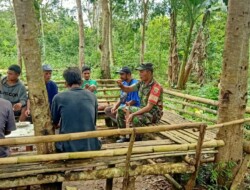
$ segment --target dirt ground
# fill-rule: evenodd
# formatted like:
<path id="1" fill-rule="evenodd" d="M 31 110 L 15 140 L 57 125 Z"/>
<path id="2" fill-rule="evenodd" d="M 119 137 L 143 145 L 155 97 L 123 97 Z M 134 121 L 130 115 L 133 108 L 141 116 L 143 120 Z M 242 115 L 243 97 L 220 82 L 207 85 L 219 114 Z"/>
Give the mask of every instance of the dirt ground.
<path id="1" fill-rule="evenodd" d="M 135 185 L 135 189 L 138 190 L 171 190 L 173 189 L 171 185 L 167 182 L 163 176 L 139 176 L 136 178 Z M 70 186 L 77 187 L 78 190 L 87 190 L 85 189 L 92 190 L 105 190 L 105 188 L 106 180 L 94 180 L 96 181 L 90 180 L 92 181 L 78 182 L 68 182 L 63 184 L 64 188 L 64 190 L 66 186 Z M 115 178 L 113 182 L 113 190 L 120 190 L 122 187 L 122 182 L 123 178 Z"/>

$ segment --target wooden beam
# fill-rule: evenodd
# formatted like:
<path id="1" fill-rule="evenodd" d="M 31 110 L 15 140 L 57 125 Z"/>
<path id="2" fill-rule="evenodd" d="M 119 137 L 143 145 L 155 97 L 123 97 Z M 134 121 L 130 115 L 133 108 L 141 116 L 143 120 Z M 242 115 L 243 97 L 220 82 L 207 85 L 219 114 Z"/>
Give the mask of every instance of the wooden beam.
<path id="1" fill-rule="evenodd" d="M 42 174 L 34 176 L 19 177 L 11 179 L 4 179 L 0 180 L 1 188 L 10 188 L 22 186 L 42 184 L 46 184 L 51 183 L 68 181 L 91 180 L 104 179 L 111 178 L 115 178 L 124 176 L 125 172 L 125 167 L 118 167 L 116 168 L 109 168 L 97 170 L 87 171 L 78 171 L 63 173 L 59 172 L 50 174 Z M 185 163 L 159 163 L 161 164 L 146 165 L 136 166 L 129 170 L 129 176 L 148 175 L 163 175 L 167 173 L 190 173 L 194 172 L 194 166 L 191 166 Z"/>

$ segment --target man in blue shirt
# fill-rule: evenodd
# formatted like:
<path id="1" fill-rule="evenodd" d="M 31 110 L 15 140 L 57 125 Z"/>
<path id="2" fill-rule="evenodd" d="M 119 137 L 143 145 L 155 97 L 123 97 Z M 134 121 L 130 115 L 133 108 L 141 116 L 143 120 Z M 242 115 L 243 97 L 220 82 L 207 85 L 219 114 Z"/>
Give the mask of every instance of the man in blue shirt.
<path id="1" fill-rule="evenodd" d="M 48 95 L 48 99 L 50 108 L 51 110 L 52 101 L 54 97 L 58 92 L 58 88 L 55 82 L 54 83 L 51 79 L 53 69 L 52 68 L 49 64 L 44 64 L 43 66 L 42 64 L 43 74 L 45 82 Z M 27 115 L 27 118 L 30 113 L 30 102 L 28 99 L 27 105 L 27 109 L 25 113 L 26 117 Z"/>
<path id="2" fill-rule="evenodd" d="M 58 92 L 58 88 L 56 84 L 56 83 L 51 80 L 52 72 L 53 71 L 51 66 L 47 64 L 45 64 L 42 66 L 43 70 L 44 78 L 46 86 L 46 87 L 48 94 L 48 98 L 50 106 L 51 109 L 51 107 L 52 101 L 54 97 Z"/>
<path id="3" fill-rule="evenodd" d="M 138 94 L 138 92 L 133 92 L 127 93 L 123 91 L 121 91 L 120 96 L 120 98 L 114 106 L 108 107 L 105 109 L 105 113 L 107 117 L 112 117 L 110 118 L 116 119 L 116 116 L 118 109 L 121 109 L 126 106 L 134 106 L 139 107 L 140 105 L 140 100 Z M 132 78 L 131 71 L 127 66 L 125 66 L 119 71 L 117 72 L 120 74 L 120 78 L 123 82 L 121 83 L 126 86 L 130 86 L 137 83 L 138 82 L 137 80 Z"/>

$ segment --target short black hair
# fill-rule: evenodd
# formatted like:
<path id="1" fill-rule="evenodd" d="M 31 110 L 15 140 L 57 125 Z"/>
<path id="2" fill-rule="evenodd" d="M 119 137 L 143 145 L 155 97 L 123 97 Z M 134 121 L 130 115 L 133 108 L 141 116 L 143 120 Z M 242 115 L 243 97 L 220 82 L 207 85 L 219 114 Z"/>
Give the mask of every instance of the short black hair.
<path id="1" fill-rule="evenodd" d="M 21 67 L 19 65 L 13 64 L 14 65 L 9 66 L 8 70 L 14 71 L 15 73 L 20 74 L 21 72 Z"/>
<path id="2" fill-rule="evenodd" d="M 68 68 L 63 72 L 63 76 L 68 85 L 71 86 L 74 84 L 76 84 L 81 85 L 82 83 L 81 72 L 79 68 L 77 67 L 70 67 Z"/>
<path id="3" fill-rule="evenodd" d="M 87 71 L 91 71 L 91 68 L 88 66 L 83 66 L 82 68 L 82 72 Z"/>

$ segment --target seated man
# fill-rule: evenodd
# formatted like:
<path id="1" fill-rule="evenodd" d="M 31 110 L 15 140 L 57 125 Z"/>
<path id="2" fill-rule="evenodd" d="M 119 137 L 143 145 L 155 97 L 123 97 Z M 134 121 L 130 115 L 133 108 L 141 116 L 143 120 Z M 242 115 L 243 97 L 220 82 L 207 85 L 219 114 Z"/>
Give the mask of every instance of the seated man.
<path id="1" fill-rule="evenodd" d="M 19 119 L 19 121 L 24 121 L 26 120 L 25 111 L 26 111 L 27 95 L 26 89 L 25 87 L 19 79 L 19 76 L 21 72 L 21 68 L 17 65 L 11 65 L 8 69 L 7 73 L 7 77 L 4 77 L 1 81 L 2 89 L 0 93 L 1 93 L 4 99 L 10 101 L 12 105 L 14 111 L 14 115 L 16 116 L 20 116 Z"/>
<path id="2" fill-rule="evenodd" d="M 153 65 L 150 63 L 146 63 L 141 65 L 135 70 L 139 70 L 139 73 L 141 81 L 134 85 L 130 86 L 126 86 L 122 84 L 122 81 L 118 81 L 118 85 L 122 91 L 128 92 L 139 91 L 140 103 L 140 107 L 131 106 L 127 106 L 123 109 L 118 111 L 117 122 L 118 120 L 118 127 L 123 128 L 129 125 L 125 125 L 132 123 L 133 127 L 143 126 L 152 123 L 158 123 L 161 118 L 163 114 L 163 90 L 160 84 L 154 80 L 153 75 Z M 126 139 L 121 139 L 120 143 L 126 141 Z M 128 115 L 125 114 L 128 113 Z"/>
<path id="3" fill-rule="evenodd" d="M 81 88 L 82 81 L 81 76 L 81 72 L 78 68 L 74 68 L 69 68 L 64 71 L 63 76 L 65 80 L 68 91 L 63 92 L 56 95 L 53 100 L 52 103 L 51 113 L 54 126 L 60 125 L 59 133 L 62 134 L 90 131 L 96 131 L 97 107 L 97 100 L 95 95 L 88 90 Z M 93 150 L 97 150 L 101 148 L 98 138 L 91 138 L 87 139 L 77 140 L 72 141 L 60 142 L 56 143 L 56 148 L 58 152 L 72 152 Z"/>
<path id="4" fill-rule="evenodd" d="M 98 92 L 96 90 L 97 86 L 97 82 L 94 80 L 90 79 L 91 72 L 91 68 L 87 66 L 83 66 L 82 71 L 82 77 L 84 78 L 83 83 L 81 87 L 87 89 L 95 94 Z"/>
<path id="5" fill-rule="evenodd" d="M 122 109 L 126 106 L 134 106 L 139 107 L 140 105 L 140 100 L 137 91 L 128 93 L 121 91 L 120 95 L 120 99 L 114 106 L 105 108 L 105 114 L 109 117 L 116 119 L 116 114 L 118 109 Z M 125 86 L 130 86 L 135 84 L 138 82 L 137 80 L 132 78 L 131 71 L 128 67 L 124 67 L 118 72 L 120 75 L 120 79 L 122 80 L 122 84 Z"/>
<path id="6" fill-rule="evenodd" d="M 91 68 L 87 66 L 83 66 L 82 71 L 83 83 L 81 86 L 83 89 L 86 89 L 94 93 L 95 95 L 97 92 L 97 84 L 96 80 L 91 79 Z M 102 111 L 110 104 L 106 103 L 100 103 L 102 104 L 98 104 L 98 111 Z"/>
<path id="7" fill-rule="evenodd" d="M 10 131 L 16 130 L 15 119 L 13 110 L 12 106 L 10 102 L 1 98 L 0 99 L 0 135 L 0 139 L 4 139 L 5 137 L 5 135 L 8 135 L 12 132 Z M 0 146 L 0 157 L 5 157 L 9 156 L 9 148 L 5 146 Z"/>
<path id="8" fill-rule="evenodd" d="M 43 65 L 42 66 L 43 72 L 43 76 L 45 81 L 47 93 L 48 93 L 48 99 L 50 108 L 51 110 L 52 101 L 54 97 L 58 92 L 58 88 L 56 84 L 56 83 L 51 80 L 52 72 L 53 71 L 51 66 L 47 64 Z M 27 106 L 27 111 L 26 109 L 25 116 L 26 114 L 27 118 L 30 113 L 30 102 L 28 99 Z"/>

